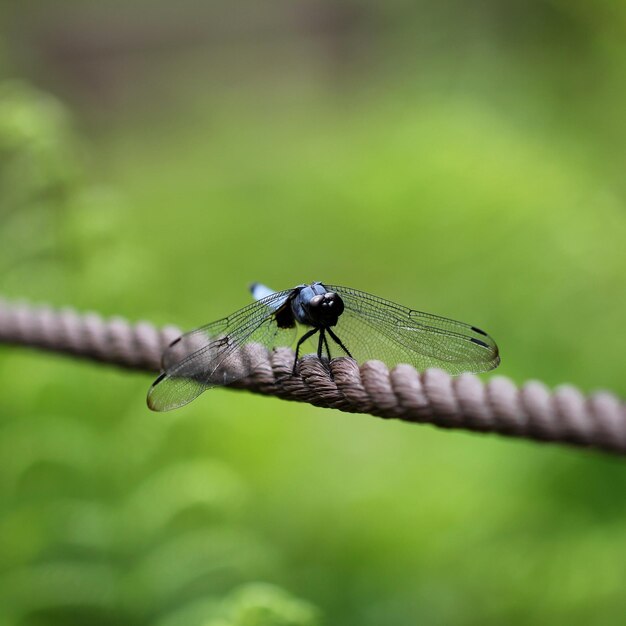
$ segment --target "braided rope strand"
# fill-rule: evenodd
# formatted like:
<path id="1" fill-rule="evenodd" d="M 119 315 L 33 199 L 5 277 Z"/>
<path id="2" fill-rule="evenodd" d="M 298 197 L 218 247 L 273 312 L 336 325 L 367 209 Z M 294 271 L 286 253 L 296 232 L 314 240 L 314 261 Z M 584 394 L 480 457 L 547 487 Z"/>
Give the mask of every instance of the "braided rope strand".
<path id="1" fill-rule="evenodd" d="M 431 424 L 445 428 L 452 428 L 589 447 L 626 455 L 626 404 L 610 392 L 599 392 L 586 396 L 573 386 L 563 385 L 551 391 L 541 382 L 531 381 L 519 387 L 506 377 L 496 376 L 485 383 L 470 373 L 453 378 L 441 370 L 431 369 L 419 373 L 409 365 L 400 365 L 390 371 L 381 361 L 368 361 L 359 366 L 349 358 L 334 359 L 330 364 L 332 376 L 315 356 L 306 356 L 300 362 L 298 375 L 292 377 L 293 352 L 286 347 L 271 352 L 255 351 L 259 366 L 249 377 L 231 386 L 236 388 L 353 413 L 368 413 L 379 417 Z M 0 343 L 29 346 L 147 372 L 159 372 L 162 350 L 182 332 L 174 326 L 157 327 L 147 322 L 131 323 L 119 316 L 106 320 L 96 313 L 79 314 L 71 309 L 56 310 L 0 299 Z"/>

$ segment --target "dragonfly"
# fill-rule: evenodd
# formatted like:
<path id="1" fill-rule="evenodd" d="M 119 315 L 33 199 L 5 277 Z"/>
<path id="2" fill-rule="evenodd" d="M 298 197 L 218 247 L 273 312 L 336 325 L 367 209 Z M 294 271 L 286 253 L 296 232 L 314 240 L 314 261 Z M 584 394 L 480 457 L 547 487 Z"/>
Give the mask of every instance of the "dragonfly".
<path id="1" fill-rule="evenodd" d="M 480 373 L 496 368 L 500 362 L 499 350 L 495 342 L 486 332 L 475 326 L 428 313 L 417 311 L 359 290 L 318 282 L 313 282 L 276 292 L 257 282 L 250 287 L 254 302 L 229 316 L 191 331 L 174 340 L 162 354 L 162 371 L 149 390 L 147 401 L 150 410 L 165 411 L 186 405 L 207 389 L 230 384 L 247 377 L 259 366 L 259 350 L 267 351 L 283 346 L 294 348 L 293 376 L 296 372 L 301 354 L 313 352 L 326 366 L 335 357 L 353 358 L 359 363 L 373 359 L 381 360 L 390 368 L 402 363 L 412 365 L 419 371 L 436 366 L 454 375 L 464 372 Z"/>

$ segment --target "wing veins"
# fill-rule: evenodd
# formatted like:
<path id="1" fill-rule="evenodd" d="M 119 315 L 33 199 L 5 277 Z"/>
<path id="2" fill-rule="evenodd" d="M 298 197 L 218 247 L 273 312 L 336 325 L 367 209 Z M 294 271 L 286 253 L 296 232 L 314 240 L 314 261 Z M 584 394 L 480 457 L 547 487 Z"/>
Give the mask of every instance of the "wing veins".
<path id="1" fill-rule="evenodd" d="M 488 335 L 477 333 L 472 325 L 449 318 L 411 309 L 358 290 L 330 285 L 324 285 L 329 289 L 338 292 L 340 296 L 348 295 L 349 305 L 353 311 L 374 317 L 384 323 L 394 328 L 399 328 L 405 330 L 419 329 L 436 334 L 457 338 L 472 343 L 472 336 L 476 335 L 492 347 L 494 343 L 492 338 Z M 433 325 L 420 321 L 417 317 L 425 318 L 431 321 L 440 323 L 442 326 Z M 371 308 L 358 306 L 359 301 L 366 301 L 371 304 Z M 389 321 L 390 315 L 398 323 L 392 326 Z M 403 317 L 391 313 L 388 309 L 402 313 Z M 452 330 L 444 326 L 459 327 L 459 330 Z M 466 330 L 467 334 L 460 332 L 461 329 Z"/>
<path id="2" fill-rule="evenodd" d="M 285 290 L 270 295 L 241 309 L 230 316 L 193 330 L 183 335 L 167 349 L 171 349 L 182 340 L 200 334 L 206 334 L 217 328 L 221 329 L 220 333 L 230 340 L 227 351 L 220 352 L 203 364 L 203 368 L 208 369 L 212 368 L 212 374 L 232 352 L 234 348 L 241 346 L 250 335 L 260 328 L 264 321 L 271 316 L 275 309 L 274 305 L 290 294 L 292 290 Z M 176 377 L 176 373 L 187 367 L 196 360 L 202 363 L 201 359 L 207 352 L 215 348 L 215 344 L 223 339 L 213 338 L 209 336 L 205 345 L 189 354 L 181 360 L 175 362 L 163 370 L 169 378 Z M 239 322 L 239 326 L 232 327 L 232 323 L 223 323 L 229 320 Z M 212 364 L 217 358 L 221 358 L 219 362 L 213 366 Z M 167 353 L 164 353 L 163 362 L 167 360 Z M 243 313 L 247 313 L 247 317 Z"/>
<path id="3" fill-rule="evenodd" d="M 205 364 L 208 368 L 212 367 L 215 360 L 221 357 L 220 360 L 211 371 L 212 375 L 217 369 L 232 352 L 236 348 L 240 347 L 250 335 L 260 328 L 265 321 L 272 315 L 273 311 L 269 311 L 262 316 L 260 315 L 255 317 L 225 334 L 225 338 L 228 339 L 227 349 L 222 352 L 219 352 Z M 223 340 L 215 338 L 204 346 L 193 352 L 182 360 L 178 362 L 165 372 L 170 377 L 175 377 L 176 373 L 195 360 L 200 358 L 217 343 Z M 238 335 L 233 339 L 234 334 Z"/>
<path id="4" fill-rule="evenodd" d="M 344 300 L 346 307 L 361 323 L 365 324 L 376 333 L 383 334 L 388 341 L 400 347 L 402 351 L 416 352 L 428 358 L 453 364 L 485 364 L 497 358 L 497 348 L 491 337 L 475 331 L 471 325 L 454 320 L 410 309 L 357 290 L 337 286 L 325 285 L 329 290 L 336 291 Z M 420 321 L 419 317 L 440 324 L 436 326 Z M 476 335 L 484 345 L 477 344 L 472 334 Z M 376 325 L 372 323 L 372 319 L 376 320 Z"/>

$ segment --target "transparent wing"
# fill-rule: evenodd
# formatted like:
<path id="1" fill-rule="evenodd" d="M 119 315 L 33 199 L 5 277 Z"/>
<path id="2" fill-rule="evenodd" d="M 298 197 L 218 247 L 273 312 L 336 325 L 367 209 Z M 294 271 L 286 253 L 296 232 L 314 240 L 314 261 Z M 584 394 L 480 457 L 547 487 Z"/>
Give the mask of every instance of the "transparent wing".
<path id="1" fill-rule="evenodd" d="M 279 328 L 273 314 L 285 301 L 292 289 L 274 293 L 241 309 L 232 315 L 187 333 L 176 340 L 164 351 L 162 359 L 162 373 L 153 384 L 148 394 L 148 406 L 155 411 L 164 411 L 183 406 L 211 387 L 229 384 L 249 375 L 258 361 L 256 350 L 269 349 L 279 345 L 291 345 L 294 340 L 296 328 L 285 329 Z"/>
<path id="2" fill-rule="evenodd" d="M 487 333 L 471 325 L 427 313 L 419 312 L 355 289 L 324 284 L 328 290 L 337 292 L 343 300 L 345 309 L 333 331 L 358 362 L 374 359 L 382 360 L 390 367 L 406 362 L 421 371 L 429 367 L 439 367 L 454 375 L 464 372 L 484 372 L 497 367 L 500 361 L 497 345 Z M 345 356 L 344 352 L 328 337 L 331 356 Z"/>

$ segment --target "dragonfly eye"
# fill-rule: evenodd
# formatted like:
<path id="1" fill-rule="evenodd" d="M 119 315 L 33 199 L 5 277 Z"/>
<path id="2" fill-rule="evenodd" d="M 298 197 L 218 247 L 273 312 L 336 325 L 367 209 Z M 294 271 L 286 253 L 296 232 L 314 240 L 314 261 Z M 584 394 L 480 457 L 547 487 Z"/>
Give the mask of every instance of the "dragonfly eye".
<path id="1" fill-rule="evenodd" d="M 327 292 L 327 293 L 314 296 L 308 303 L 309 313 L 314 320 L 322 323 L 332 325 L 336 324 L 338 318 L 344 310 L 344 305 L 342 300 L 338 294 L 334 292 Z"/>

